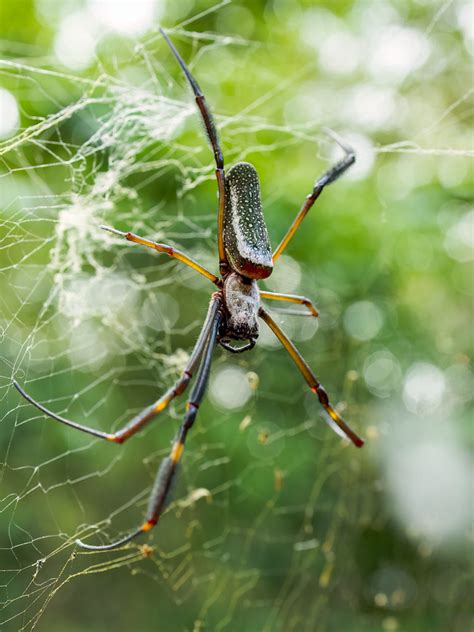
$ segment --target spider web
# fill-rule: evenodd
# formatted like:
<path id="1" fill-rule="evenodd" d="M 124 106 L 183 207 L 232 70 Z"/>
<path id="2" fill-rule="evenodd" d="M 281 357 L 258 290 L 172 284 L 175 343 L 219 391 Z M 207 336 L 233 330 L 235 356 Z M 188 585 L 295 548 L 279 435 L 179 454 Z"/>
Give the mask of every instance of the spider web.
<path id="1" fill-rule="evenodd" d="M 146 429 L 119 448 L 61 426 L 21 400 L 11 384 L 14 376 L 31 395 L 59 414 L 103 430 L 120 427 L 167 388 L 183 369 L 204 317 L 213 286 L 180 264 L 100 231 L 103 223 L 178 246 L 216 272 L 214 165 L 181 75 L 156 28 L 126 37 L 105 33 L 86 72 L 69 69 L 43 50 L 4 38 L 0 77 L 21 108 L 21 126 L 0 143 L 2 204 L 0 219 L 0 391 L 2 431 L 2 630 L 106 628 L 164 630 L 321 630 L 356 629 L 408 629 L 423 610 L 419 603 L 456 606 L 455 629 L 466 629 L 467 610 L 459 606 L 466 571 L 459 560 L 445 564 L 460 578 L 447 603 L 422 586 L 427 573 L 443 593 L 435 551 L 452 532 L 434 528 L 410 532 L 416 521 L 401 517 L 391 505 L 390 467 L 397 465 L 390 447 L 404 397 L 407 424 L 420 406 L 424 416 L 461 417 L 471 392 L 465 350 L 467 274 L 468 184 L 472 142 L 472 98 L 468 2 L 438 3 L 348 3 L 336 11 L 274 2 L 258 15 L 241 3 L 188 6 L 170 34 L 198 79 L 216 115 L 227 165 L 243 159 L 254 161 L 261 175 L 263 198 L 273 243 L 283 234 L 315 178 L 339 154 L 322 128 L 331 127 L 356 146 L 359 160 L 353 172 L 330 189 L 266 287 L 316 297 L 321 312 L 320 327 L 310 319 L 277 315 L 344 413 L 369 441 L 363 453 L 348 448 L 322 424 L 319 407 L 271 336 L 262 328 L 260 346 L 242 358 L 216 352 L 209 392 L 189 440 L 172 502 L 151 536 L 111 553 L 85 553 L 74 546 L 75 537 L 104 544 L 132 530 L 142 520 L 157 467 L 168 451 L 185 403 L 179 400 Z M 417 361 L 428 359 L 447 396 L 438 403 L 431 390 L 410 392 Z M 454 324 L 440 308 L 452 283 L 459 289 L 457 331 L 446 339 Z M 387 538 L 383 564 L 366 561 L 383 531 Z M 408 568 L 401 560 L 414 549 L 423 561 Z M 429 278 L 436 301 L 418 292 Z M 301 42 L 287 43 L 288 28 L 298 31 Z M 457 457 L 460 441 L 443 429 Z M 413 269 L 421 284 L 405 281 Z M 422 334 L 418 318 L 430 321 Z"/>

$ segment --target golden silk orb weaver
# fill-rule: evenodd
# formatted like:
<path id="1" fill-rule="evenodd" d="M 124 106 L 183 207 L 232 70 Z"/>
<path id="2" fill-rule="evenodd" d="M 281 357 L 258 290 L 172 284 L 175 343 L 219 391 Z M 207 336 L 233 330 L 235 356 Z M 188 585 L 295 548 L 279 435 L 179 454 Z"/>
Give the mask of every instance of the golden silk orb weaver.
<path id="1" fill-rule="evenodd" d="M 342 175 L 355 161 L 354 151 L 336 138 L 345 154 L 344 158 L 319 177 L 296 217 L 278 246 L 272 253 L 261 204 L 259 177 L 255 168 L 249 163 L 239 162 L 225 174 L 224 160 L 212 115 L 201 89 L 166 33 L 160 28 L 162 34 L 190 85 L 214 155 L 218 194 L 217 238 L 220 276 L 215 275 L 183 252 L 168 245 L 154 242 L 129 232 L 123 232 L 106 226 L 102 228 L 129 241 L 166 254 L 180 261 L 205 277 L 216 286 L 200 334 L 181 377 L 155 402 L 146 408 L 116 432 L 107 433 L 79 424 L 54 413 L 35 400 L 14 380 L 14 386 L 26 400 L 50 417 L 70 427 L 117 444 L 122 444 L 166 408 L 173 399 L 183 394 L 192 378 L 196 373 L 192 390 L 187 401 L 184 419 L 176 435 L 169 455 L 161 463 L 150 495 L 146 519 L 137 529 L 121 539 L 106 545 L 89 545 L 77 539 L 77 544 L 84 549 L 101 551 L 113 549 L 127 543 L 156 526 L 170 497 L 170 490 L 183 453 L 187 436 L 195 421 L 200 403 L 205 393 L 214 349 L 218 344 L 231 353 L 242 353 L 254 347 L 259 334 L 259 318 L 266 323 L 288 353 L 313 393 L 317 396 L 330 424 L 359 448 L 365 443 L 347 424 L 331 404 L 325 390 L 305 360 L 279 326 L 260 304 L 260 298 L 303 305 L 315 318 L 319 314 L 310 300 L 302 296 L 259 290 L 257 281 L 270 277 L 275 265 L 304 218 L 324 189 Z"/>

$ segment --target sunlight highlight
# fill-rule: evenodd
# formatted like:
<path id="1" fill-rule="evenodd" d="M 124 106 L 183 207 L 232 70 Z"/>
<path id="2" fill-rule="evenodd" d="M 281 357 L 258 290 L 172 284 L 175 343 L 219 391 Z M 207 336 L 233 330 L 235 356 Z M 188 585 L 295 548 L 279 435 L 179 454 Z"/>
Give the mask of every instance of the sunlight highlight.
<path id="1" fill-rule="evenodd" d="M 458 443 L 451 438 L 439 436 L 426 439 L 428 428 L 418 428 L 417 437 L 413 437 L 413 426 L 407 435 L 402 449 L 393 450 L 387 464 L 389 485 L 395 501 L 397 512 L 404 525 L 412 532 L 434 542 L 443 539 L 451 540 L 460 537 L 469 526 L 470 518 L 470 508 L 468 499 L 472 499 L 472 490 L 471 483 L 472 469 L 467 454 Z"/>
<path id="2" fill-rule="evenodd" d="M 374 78 L 385 83 L 400 82 L 410 73 L 421 67 L 427 59 L 431 51 L 431 44 L 424 34 L 416 29 L 398 26 L 392 26 L 378 33 L 374 40 L 368 64 L 368 68 Z"/>
<path id="3" fill-rule="evenodd" d="M 86 11 L 77 11 L 66 16 L 60 23 L 54 42 L 54 51 L 59 61 L 65 66 L 73 70 L 82 70 L 88 67 L 92 62 L 94 58 L 97 39 L 94 33 L 94 25 L 91 21 Z"/>
<path id="4" fill-rule="evenodd" d="M 210 396 L 214 404 L 224 409 L 231 410 L 240 408 L 246 404 L 252 394 L 252 391 L 245 371 L 238 367 L 226 367 L 217 372 L 212 378 L 209 391 Z"/>
<path id="5" fill-rule="evenodd" d="M 349 306 L 344 315 L 343 323 L 346 330 L 352 337 L 362 341 L 367 341 L 372 339 L 378 334 L 383 324 L 383 314 L 379 307 L 370 301 L 358 301 Z"/>
<path id="6" fill-rule="evenodd" d="M 162 6 L 160 0 L 141 0 L 138 2 L 131 2 L 127 0 L 89 0 L 88 5 L 90 11 L 93 17 L 104 26 L 119 33 L 136 36 L 144 33 L 153 27 L 157 19 L 161 13 Z"/>
<path id="7" fill-rule="evenodd" d="M 389 350 L 385 349 L 376 352 L 368 357 L 364 365 L 363 375 L 368 388 L 375 395 L 382 398 L 389 397 L 398 387 L 400 383 L 402 374 L 399 362 Z"/>
<path id="8" fill-rule="evenodd" d="M 19 111 L 17 102 L 13 94 L 4 88 L 0 88 L 0 139 L 8 138 L 14 134 L 18 127 L 19 123 Z"/>
<path id="9" fill-rule="evenodd" d="M 443 400 L 446 388 L 446 380 L 443 372 L 437 367 L 431 364 L 421 362 L 412 365 L 406 375 L 403 388 L 403 400 L 408 410 L 415 414 L 421 415 L 432 413 L 439 408 Z"/>
<path id="10" fill-rule="evenodd" d="M 474 260 L 474 209 L 466 213 L 452 226 L 448 229 L 444 243 L 444 247 L 449 256 L 459 262 L 466 262 Z"/>

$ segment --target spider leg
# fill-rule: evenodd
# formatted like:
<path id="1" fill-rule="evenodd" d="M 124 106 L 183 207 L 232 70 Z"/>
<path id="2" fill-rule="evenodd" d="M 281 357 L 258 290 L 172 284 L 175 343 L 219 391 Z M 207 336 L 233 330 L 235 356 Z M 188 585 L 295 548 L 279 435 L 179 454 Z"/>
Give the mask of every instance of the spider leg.
<path id="1" fill-rule="evenodd" d="M 124 238 L 129 241 L 139 244 L 165 254 L 180 261 L 193 269 L 208 279 L 214 284 L 219 285 L 220 280 L 219 278 L 183 252 L 175 248 L 168 245 L 155 242 L 141 237 L 130 232 L 124 232 L 108 226 L 101 226 L 102 229 L 109 232 Z"/>
<path id="2" fill-rule="evenodd" d="M 345 157 L 330 168 L 319 177 L 316 182 L 311 193 L 306 198 L 304 203 L 290 227 L 273 254 L 273 263 L 279 258 L 303 220 L 326 186 L 330 184 L 340 177 L 355 161 L 355 154 L 353 149 L 342 141 L 333 131 L 327 130 L 330 135 L 339 145 L 345 153 Z"/>
<path id="3" fill-rule="evenodd" d="M 222 313 L 218 309 L 215 314 L 195 382 L 186 406 L 185 417 L 175 437 L 170 454 L 162 461 L 157 473 L 149 501 L 146 520 L 138 529 L 125 537 L 113 543 L 106 545 L 87 545 L 80 540 L 76 540 L 77 545 L 89 550 L 110 550 L 120 546 L 132 540 L 141 534 L 151 530 L 159 521 L 161 514 L 169 499 L 172 486 L 184 448 L 187 435 L 194 423 L 202 399 L 205 393 L 212 360 L 212 355 L 216 345 L 217 337 L 222 320 Z"/>
<path id="4" fill-rule="evenodd" d="M 308 315 L 315 317 L 319 317 L 319 312 L 309 299 L 305 297 L 297 295 L 280 293 L 265 291 L 260 291 L 260 297 L 265 299 L 289 302 L 304 305 L 308 310 Z M 295 310 L 293 311 L 287 310 L 280 310 L 287 314 L 304 315 L 306 313 Z"/>
<path id="5" fill-rule="evenodd" d="M 100 438 L 116 443 L 121 444 L 137 432 L 152 419 L 166 408 L 172 400 L 180 395 L 185 391 L 200 360 L 212 327 L 221 304 L 220 295 L 216 293 L 211 301 L 207 316 L 189 360 L 180 378 L 155 402 L 146 408 L 116 432 L 112 433 L 103 432 L 90 427 L 79 424 L 56 414 L 49 410 L 26 393 L 16 380 L 13 381 L 14 386 L 26 400 L 50 417 L 68 426 Z"/>
<path id="6" fill-rule="evenodd" d="M 224 184 L 225 180 L 224 169 L 224 159 L 217 131 L 212 114 L 208 106 L 205 98 L 197 82 L 189 70 L 187 66 L 177 50 L 163 29 L 159 29 L 180 66 L 193 91 L 196 103 L 199 111 L 210 143 L 213 151 L 216 168 L 215 172 L 218 186 L 219 203 L 218 210 L 218 246 L 219 262 L 222 265 L 227 263 L 224 247 L 223 237 L 224 215 L 224 206 L 225 202 L 224 193 Z"/>
<path id="7" fill-rule="evenodd" d="M 351 440 L 355 446 L 362 447 L 364 442 L 347 424 L 329 402 L 327 393 L 295 346 L 281 329 L 264 309 L 260 307 L 259 314 L 276 336 L 289 354 L 304 377 L 312 392 L 316 394 L 321 404 L 328 414 L 331 420 L 341 429 L 345 436 Z"/>

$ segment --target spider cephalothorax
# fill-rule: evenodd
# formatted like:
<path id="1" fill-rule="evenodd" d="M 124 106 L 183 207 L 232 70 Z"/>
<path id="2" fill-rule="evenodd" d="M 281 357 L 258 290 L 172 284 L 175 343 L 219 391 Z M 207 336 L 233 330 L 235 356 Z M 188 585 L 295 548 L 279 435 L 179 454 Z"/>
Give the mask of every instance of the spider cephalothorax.
<path id="1" fill-rule="evenodd" d="M 255 342 L 258 336 L 258 316 L 260 304 L 259 291 L 255 280 L 247 278 L 236 272 L 231 272 L 225 277 L 223 288 L 223 299 L 225 310 L 225 329 L 221 341 L 227 338 L 238 340 L 247 340 Z"/>
<path id="2" fill-rule="evenodd" d="M 77 540 L 81 547 L 92 550 L 109 550 L 124 544 L 152 528 L 159 520 L 170 496 L 171 487 L 184 450 L 187 435 L 194 423 L 200 403 L 204 395 L 214 349 L 217 344 L 234 353 L 240 353 L 253 347 L 258 336 L 258 317 L 266 323 L 289 354 L 313 393 L 317 396 L 330 424 L 359 447 L 364 443 L 349 427 L 329 401 L 327 393 L 294 345 L 260 303 L 261 299 L 284 301 L 305 306 L 313 317 L 319 314 L 310 300 L 302 296 L 258 290 L 257 281 L 269 277 L 275 264 L 306 215 L 325 187 L 342 175 L 355 159 L 353 150 L 338 140 L 346 156 L 322 175 L 317 181 L 281 242 L 272 254 L 261 203 L 259 179 L 255 168 L 248 163 L 239 162 L 225 174 L 223 157 L 213 119 L 199 86 L 179 54 L 165 33 L 161 31 L 190 84 L 214 154 L 219 197 L 218 220 L 218 249 L 220 276 L 212 273 L 183 252 L 169 245 L 158 243 L 131 233 L 107 227 L 103 228 L 130 241 L 169 255 L 187 265 L 211 281 L 218 288 L 212 296 L 207 315 L 197 341 L 181 377 L 155 402 L 138 414 L 123 427 L 110 434 L 77 423 L 53 413 L 28 395 L 15 380 L 14 385 L 25 399 L 53 419 L 94 436 L 119 444 L 124 442 L 165 409 L 172 400 L 183 393 L 196 371 L 196 377 L 188 400 L 184 419 L 177 433 L 169 456 L 161 462 L 150 497 L 146 519 L 137 530 L 114 542 L 104 545 L 89 545 Z M 240 346 L 230 344 L 231 340 L 248 342 Z"/>

